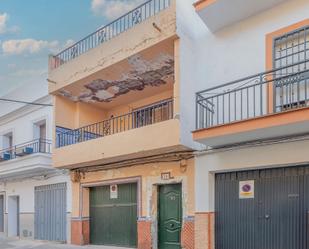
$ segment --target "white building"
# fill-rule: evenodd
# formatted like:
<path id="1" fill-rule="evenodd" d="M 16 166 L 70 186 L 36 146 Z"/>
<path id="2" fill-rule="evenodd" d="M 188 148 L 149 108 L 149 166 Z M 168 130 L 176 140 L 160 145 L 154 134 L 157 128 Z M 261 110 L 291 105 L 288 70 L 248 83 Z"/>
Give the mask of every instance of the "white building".
<path id="1" fill-rule="evenodd" d="M 23 239 L 33 239 L 59 241 L 66 242 L 70 242 L 70 232 L 68 220 L 71 213 L 71 190 L 70 177 L 68 172 L 61 170 L 57 170 L 52 167 L 51 155 L 52 151 L 52 139 L 53 135 L 52 128 L 52 99 L 47 93 L 47 87 L 42 84 L 34 84 L 32 83 L 18 88 L 2 98 L 22 101 L 39 103 L 41 105 L 33 105 L 29 104 L 0 101 L 0 235 L 11 237 L 19 237 Z"/>
<path id="2" fill-rule="evenodd" d="M 195 248 L 245 249 L 252 248 L 306 248 L 308 229 L 308 174 L 308 141 L 309 125 L 308 100 L 309 18 L 309 0 L 273 0 L 249 1 L 227 0 L 201 0 L 194 5 L 201 18 L 201 26 L 197 25 L 199 37 L 195 42 L 196 51 L 194 55 L 197 67 L 195 80 L 197 89 L 196 100 L 196 130 L 193 134 L 194 140 L 204 145 L 206 150 L 197 154 L 195 171 L 195 226 L 197 231 Z"/>

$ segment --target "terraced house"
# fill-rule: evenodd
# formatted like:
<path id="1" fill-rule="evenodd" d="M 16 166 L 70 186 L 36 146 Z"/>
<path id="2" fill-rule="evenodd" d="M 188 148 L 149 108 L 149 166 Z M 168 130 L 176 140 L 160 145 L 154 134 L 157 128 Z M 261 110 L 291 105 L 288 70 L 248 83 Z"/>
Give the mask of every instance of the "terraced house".
<path id="1" fill-rule="evenodd" d="M 308 152 L 308 114 L 309 2 L 305 0 L 271 0 L 249 1 L 227 0 L 149 0 L 61 52 L 49 57 L 49 92 L 53 95 L 55 147 L 53 153 L 53 164 L 57 169 L 70 169 L 72 184 L 72 212 L 71 225 L 72 243 L 81 245 L 90 244 L 145 248 L 250 249 L 305 249 L 308 245 Z"/>
<path id="2" fill-rule="evenodd" d="M 237 249 L 266 248 L 304 249 L 308 247 L 308 186 L 308 150 L 309 114 L 308 110 L 309 56 L 309 2 L 302 0 L 285 1 L 281 0 L 240 1 L 236 0 L 201 0 L 195 4 L 196 11 L 204 22 L 205 28 L 197 45 L 199 52 L 196 59 L 199 90 L 196 94 L 196 129 L 193 133 L 194 140 L 205 145 L 206 150 L 197 154 L 195 169 L 195 211 L 195 225 L 198 232 L 195 248 Z"/>
<path id="3" fill-rule="evenodd" d="M 71 204 L 70 177 L 67 171 L 59 170 L 52 167 L 52 161 L 51 157 L 52 149 L 52 100 L 48 93 L 47 84 L 37 83 L 32 83 L 18 88 L 1 98 L 12 100 L 22 99 L 25 103 L 5 102 L 1 101 L 0 118 L 0 237 L 43 240 L 63 242 L 70 242 L 70 222 Z M 25 102 L 36 102 L 34 106 Z"/>
<path id="4" fill-rule="evenodd" d="M 150 0 L 89 35 L 70 47 L 49 58 L 49 91 L 54 97 L 54 128 L 56 136 L 56 142 L 53 154 L 53 165 L 57 168 L 71 170 L 73 201 L 71 227 L 72 243 L 79 244 L 111 245 L 144 248 L 179 248 L 183 246 L 193 249 L 194 239 L 194 165 L 193 150 L 201 146 L 193 141 L 191 132 L 194 128 L 194 75 L 194 48 L 191 39 L 196 35 L 192 30 L 193 23 L 185 20 L 185 16 L 203 25 L 194 8 L 191 1 L 159 0 Z"/>

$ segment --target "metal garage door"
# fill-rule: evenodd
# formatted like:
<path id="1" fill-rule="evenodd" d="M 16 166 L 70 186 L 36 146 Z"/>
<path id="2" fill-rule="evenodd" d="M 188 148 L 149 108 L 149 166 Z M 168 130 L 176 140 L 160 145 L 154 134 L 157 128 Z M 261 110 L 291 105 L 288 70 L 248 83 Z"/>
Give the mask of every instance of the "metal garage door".
<path id="1" fill-rule="evenodd" d="M 56 241 L 60 241 L 65 242 L 66 240 L 66 183 L 61 183 L 57 184 L 35 187 L 35 239 L 42 240 Z"/>
<path id="2" fill-rule="evenodd" d="M 4 196 L 2 195 L 0 195 L 0 232 L 4 232 Z"/>
<path id="3" fill-rule="evenodd" d="M 292 168 L 269 169 L 243 172 L 225 173 L 216 175 L 215 207 L 216 211 L 216 249 L 307 249 L 309 245 L 307 233 L 308 235 L 309 188 L 309 167 L 290 167 Z"/>
<path id="4" fill-rule="evenodd" d="M 111 245 L 131 247 L 136 247 L 137 241 L 137 183 L 126 184 L 96 187 L 90 189 L 90 238 L 91 244 L 100 245 Z"/>

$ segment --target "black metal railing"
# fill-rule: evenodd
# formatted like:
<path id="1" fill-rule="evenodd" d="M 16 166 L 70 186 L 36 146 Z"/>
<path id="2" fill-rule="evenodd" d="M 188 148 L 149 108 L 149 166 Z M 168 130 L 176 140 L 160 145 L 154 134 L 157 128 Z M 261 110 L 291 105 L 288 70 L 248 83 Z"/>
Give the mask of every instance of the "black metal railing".
<path id="1" fill-rule="evenodd" d="M 0 162 L 2 161 L 6 161 L 20 157 L 22 157 L 36 153 L 46 153 L 50 154 L 51 152 L 52 145 L 52 141 L 44 139 L 37 139 L 21 144 L 17 145 L 4 149 L 0 150 Z"/>
<path id="2" fill-rule="evenodd" d="M 173 118 L 173 100 L 164 100 L 166 101 L 159 102 L 141 109 L 138 109 L 132 112 L 105 120 L 104 121 L 89 125 L 73 130 L 62 132 L 58 129 L 56 141 L 56 147 L 61 147 L 70 145 L 94 139 L 103 137 L 122 132 L 146 126 L 160 122 L 168 120 Z"/>
<path id="3" fill-rule="evenodd" d="M 77 57 L 91 49 L 96 47 L 105 42 L 110 40 L 115 37 L 140 23 L 170 6 L 171 0 L 149 0 L 127 13 L 110 23 L 101 28 L 69 47 L 54 56 L 51 56 L 50 60 L 50 68 L 54 69 L 71 60 Z"/>
<path id="4" fill-rule="evenodd" d="M 296 63 L 234 81 L 215 87 L 196 93 L 196 129 L 202 129 L 257 117 L 272 113 L 276 113 L 288 110 L 294 108 L 299 108 L 309 106 L 309 93 L 308 89 L 309 77 L 309 60 Z"/>

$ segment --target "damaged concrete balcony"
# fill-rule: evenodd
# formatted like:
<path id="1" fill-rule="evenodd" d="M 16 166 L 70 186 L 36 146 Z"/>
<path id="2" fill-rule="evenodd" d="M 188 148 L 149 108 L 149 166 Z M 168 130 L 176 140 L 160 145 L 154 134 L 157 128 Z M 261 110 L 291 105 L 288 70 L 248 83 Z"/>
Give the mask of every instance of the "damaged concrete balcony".
<path id="1" fill-rule="evenodd" d="M 135 9 L 103 27 L 66 49 L 55 55 L 50 55 L 49 60 L 49 87 L 50 93 L 56 92 L 64 87 L 85 79 L 85 78 L 98 72 L 103 69 L 112 65 L 159 43 L 168 39 L 176 37 L 176 4 L 175 0 L 149 0 Z"/>
<path id="2" fill-rule="evenodd" d="M 163 153 L 186 150 L 180 143 L 179 100 L 179 93 L 178 56 L 179 42 L 176 32 L 176 2 L 172 0 L 152 0 L 146 2 L 132 11 L 84 39 L 58 55 L 50 57 L 49 78 L 49 91 L 54 97 L 54 104 L 56 139 L 53 161 L 55 167 L 68 168 L 77 168 L 145 157 L 158 155 Z M 96 42 L 97 36 L 102 38 L 100 43 Z M 110 28 L 114 29 L 106 36 L 106 32 Z M 100 35 L 104 29 L 104 40 Z M 127 21 L 132 24 L 126 26 Z M 116 29 L 112 28 L 115 24 Z"/>
<path id="3" fill-rule="evenodd" d="M 55 167 L 68 168 L 78 168 L 89 166 L 102 165 L 124 160 L 133 160 L 137 158 L 150 157 L 166 153 L 186 151 L 186 147 L 181 145 L 180 140 L 179 101 L 178 93 L 179 85 L 177 65 L 177 43 L 174 38 L 169 38 L 114 64 L 53 92 L 54 97 L 56 140 L 53 161 Z"/>

